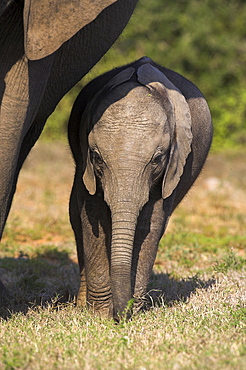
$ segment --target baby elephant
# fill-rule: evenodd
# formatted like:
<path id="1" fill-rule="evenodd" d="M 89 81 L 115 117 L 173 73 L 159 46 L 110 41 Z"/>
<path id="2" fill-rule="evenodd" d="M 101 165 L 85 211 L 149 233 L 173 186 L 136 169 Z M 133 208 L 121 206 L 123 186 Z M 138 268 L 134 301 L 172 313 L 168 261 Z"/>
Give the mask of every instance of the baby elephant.
<path id="1" fill-rule="evenodd" d="M 177 73 L 158 65 L 149 58 L 145 57 L 130 64 L 111 71 L 90 82 L 79 94 L 72 110 L 68 129 L 69 141 L 76 165 L 76 171 L 70 201 L 70 219 L 75 234 L 81 277 L 81 281 L 78 296 L 78 304 L 89 306 L 101 315 L 119 320 L 123 315 L 129 317 L 131 303 L 146 294 L 147 286 L 156 256 L 159 241 L 163 234 L 172 212 L 188 191 L 200 172 L 206 158 L 211 143 L 212 133 L 211 117 L 208 106 L 201 92 L 189 81 Z"/>

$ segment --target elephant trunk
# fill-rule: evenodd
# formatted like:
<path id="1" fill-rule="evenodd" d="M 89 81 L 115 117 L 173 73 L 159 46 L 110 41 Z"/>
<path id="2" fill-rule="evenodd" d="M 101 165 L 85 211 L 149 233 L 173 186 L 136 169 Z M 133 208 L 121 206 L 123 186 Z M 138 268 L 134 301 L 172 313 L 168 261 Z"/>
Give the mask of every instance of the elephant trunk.
<path id="1" fill-rule="evenodd" d="M 123 316 L 129 317 L 130 313 L 130 305 L 128 304 L 132 297 L 131 277 L 132 257 L 133 246 L 137 221 L 139 213 L 139 206 L 134 206 L 126 200 L 115 207 L 111 207 L 112 221 L 112 231 L 111 254 L 111 284 L 114 312 L 113 314 L 115 319 L 118 320 Z"/>

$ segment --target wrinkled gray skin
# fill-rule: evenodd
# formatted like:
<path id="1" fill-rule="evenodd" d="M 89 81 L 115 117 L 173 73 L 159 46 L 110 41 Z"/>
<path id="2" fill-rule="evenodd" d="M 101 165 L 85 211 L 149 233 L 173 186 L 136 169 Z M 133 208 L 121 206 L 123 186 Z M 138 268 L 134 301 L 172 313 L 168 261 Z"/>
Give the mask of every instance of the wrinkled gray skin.
<path id="1" fill-rule="evenodd" d="M 42 0 L 2 0 L 0 6 L 0 133 L 0 240 L 10 208 L 15 189 L 19 171 L 27 155 L 39 136 L 47 119 L 66 92 L 79 81 L 106 52 L 121 33 L 128 21 L 138 0 L 104 0 L 100 1 L 86 0 L 68 1 Z M 3 290 L 0 283 L 0 297 Z"/>
<path id="2" fill-rule="evenodd" d="M 170 216 L 172 212 L 190 188 L 201 170 L 208 153 L 212 137 L 211 117 L 207 103 L 201 93 L 193 84 L 177 73 L 157 65 L 151 60 L 145 57 L 129 65 L 113 70 L 94 80 L 84 88 L 76 100 L 71 114 L 68 131 L 70 144 L 76 165 L 76 170 L 70 203 L 70 217 L 76 240 L 81 276 L 81 283 L 77 302 L 82 305 L 87 304 L 101 315 L 119 319 L 126 310 L 129 300 L 134 296 L 136 301 L 145 294 L 156 255 L 159 241 L 163 234 Z"/>

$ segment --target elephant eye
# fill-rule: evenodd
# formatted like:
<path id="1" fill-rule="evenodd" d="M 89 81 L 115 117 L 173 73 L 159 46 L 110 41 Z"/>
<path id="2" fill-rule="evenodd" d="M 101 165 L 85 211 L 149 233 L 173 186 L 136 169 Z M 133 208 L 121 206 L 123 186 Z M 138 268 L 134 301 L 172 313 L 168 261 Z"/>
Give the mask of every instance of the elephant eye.
<path id="1" fill-rule="evenodd" d="M 157 181 L 163 173 L 166 167 L 168 158 L 167 152 L 163 150 L 158 150 L 152 158 L 151 165 L 152 163 L 152 179 L 153 181 Z"/>
<path id="2" fill-rule="evenodd" d="M 162 163 L 163 159 L 163 153 L 159 153 L 155 155 L 152 160 L 152 164 L 155 166 L 160 165 Z"/>
<path id="3" fill-rule="evenodd" d="M 104 162 L 100 154 L 95 150 L 90 150 L 90 157 L 91 161 L 96 168 L 102 166 Z"/>

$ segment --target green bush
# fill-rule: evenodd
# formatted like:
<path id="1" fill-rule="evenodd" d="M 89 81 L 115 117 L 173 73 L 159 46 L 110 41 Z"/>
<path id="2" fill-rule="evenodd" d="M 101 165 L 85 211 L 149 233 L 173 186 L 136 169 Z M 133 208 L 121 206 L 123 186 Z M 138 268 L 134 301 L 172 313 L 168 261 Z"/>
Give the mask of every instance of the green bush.
<path id="1" fill-rule="evenodd" d="M 226 92 L 220 95 L 218 99 L 214 99 L 214 101 L 211 101 L 211 109 L 214 121 L 214 140 L 213 145 L 215 149 L 223 148 L 224 149 L 234 148 L 239 149 L 246 146 L 246 92 L 245 88 L 240 87 L 230 92 Z"/>
<path id="2" fill-rule="evenodd" d="M 246 4 L 244 0 L 183 0 L 175 2 L 171 0 L 140 0 L 136 10 L 128 25 L 120 38 L 111 49 L 85 78 L 72 90 L 66 95 L 49 121 L 44 134 L 44 138 L 52 137 L 57 138 L 63 135 L 74 98 L 84 84 L 98 75 L 117 66 L 126 64 L 146 54 L 159 64 L 175 70 L 189 79 L 198 86 L 205 96 L 211 109 L 214 125 L 214 149 L 243 146 L 246 141 L 246 130 L 245 126 L 246 114 L 246 29 L 245 25 L 246 13 Z"/>

